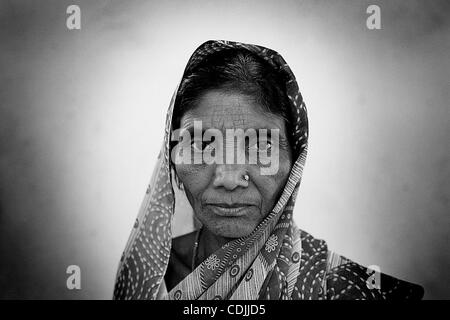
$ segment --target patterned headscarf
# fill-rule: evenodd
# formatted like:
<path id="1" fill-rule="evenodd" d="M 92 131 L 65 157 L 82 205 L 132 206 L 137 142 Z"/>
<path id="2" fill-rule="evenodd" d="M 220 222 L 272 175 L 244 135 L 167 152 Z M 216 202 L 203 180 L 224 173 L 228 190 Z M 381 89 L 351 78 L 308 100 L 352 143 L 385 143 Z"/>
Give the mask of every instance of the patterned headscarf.
<path id="1" fill-rule="evenodd" d="M 306 158 L 308 137 L 308 122 L 306 108 L 293 73 L 282 57 L 275 51 L 259 46 L 227 41 L 208 41 L 195 50 L 186 67 L 183 78 L 187 77 L 198 64 L 211 54 L 222 50 L 233 49 L 247 50 L 268 62 L 286 80 L 284 84 L 290 105 L 290 119 L 292 126 L 294 163 L 281 195 L 273 209 L 250 235 L 229 242 L 211 255 L 168 293 L 164 283 L 164 277 L 170 257 L 172 237 L 172 226 L 175 203 L 175 197 L 169 153 L 169 146 L 172 128 L 172 117 L 177 89 L 170 104 L 166 119 L 164 143 L 155 169 L 126 248 L 122 256 L 118 272 L 114 295 L 115 299 L 283 299 L 301 299 L 300 278 L 302 255 L 302 243 L 301 234 L 293 221 L 293 211 L 296 195 L 299 187 Z M 321 290 L 321 285 L 308 285 L 311 292 Z"/>

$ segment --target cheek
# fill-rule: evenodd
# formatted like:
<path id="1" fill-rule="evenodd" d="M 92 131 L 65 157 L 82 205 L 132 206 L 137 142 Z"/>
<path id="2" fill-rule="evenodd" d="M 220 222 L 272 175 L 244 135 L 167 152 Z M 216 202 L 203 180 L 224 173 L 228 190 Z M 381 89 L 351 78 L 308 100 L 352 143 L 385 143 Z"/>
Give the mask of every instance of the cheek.
<path id="1" fill-rule="evenodd" d="M 207 166 L 199 165 L 176 165 L 175 167 L 177 176 L 183 184 L 186 191 L 191 194 L 194 198 L 198 198 L 207 187 L 209 184 L 211 176 Z"/>
<path id="2" fill-rule="evenodd" d="M 284 156 L 280 154 L 280 158 L 279 169 L 276 174 L 264 176 L 265 175 L 257 175 L 256 180 L 259 189 L 263 199 L 264 211 L 268 210 L 272 210 L 273 206 L 278 199 L 287 181 L 291 169 L 292 163 L 291 159 L 289 155 L 284 155 Z"/>
<path id="3" fill-rule="evenodd" d="M 292 158 L 291 153 L 282 154 L 280 158 L 280 168 L 276 175 L 275 175 L 278 186 L 279 185 L 280 189 L 283 189 L 286 183 L 290 173 L 292 166 Z"/>

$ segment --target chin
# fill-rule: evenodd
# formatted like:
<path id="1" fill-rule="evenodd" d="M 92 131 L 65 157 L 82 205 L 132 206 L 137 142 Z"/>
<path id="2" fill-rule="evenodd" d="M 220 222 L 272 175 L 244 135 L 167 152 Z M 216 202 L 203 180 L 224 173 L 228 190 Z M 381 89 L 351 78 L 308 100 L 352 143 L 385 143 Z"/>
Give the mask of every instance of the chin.
<path id="1" fill-rule="evenodd" d="M 217 236 L 221 236 L 221 237 L 233 239 L 238 238 L 245 237 L 251 234 L 257 225 L 254 226 L 247 221 L 244 222 L 240 221 L 236 221 L 232 222 L 225 223 L 223 222 L 215 223 L 209 226 L 205 225 L 210 231 Z"/>

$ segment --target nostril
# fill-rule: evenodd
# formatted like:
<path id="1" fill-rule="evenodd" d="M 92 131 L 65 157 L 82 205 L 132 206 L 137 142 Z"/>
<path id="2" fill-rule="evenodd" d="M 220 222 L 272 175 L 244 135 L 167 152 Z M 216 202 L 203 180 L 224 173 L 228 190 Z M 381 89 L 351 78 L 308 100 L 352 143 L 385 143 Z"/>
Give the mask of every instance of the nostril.
<path id="1" fill-rule="evenodd" d="M 227 189 L 233 189 L 236 187 L 236 183 L 234 181 L 233 175 L 231 172 L 227 172 L 223 171 L 217 173 L 214 182 L 214 186 L 217 187 L 223 187 Z"/>
<path id="2" fill-rule="evenodd" d="M 223 168 L 217 168 L 214 179 L 213 184 L 214 187 L 223 187 L 229 190 L 232 190 L 240 186 L 243 187 L 248 187 L 248 181 L 244 179 L 245 175 L 243 172 L 243 170 L 229 169 L 228 170 L 222 167 Z"/>
<path id="3" fill-rule="evenodd" d="M 215 187 L 219 186 L 224 183 L 225 179 L 225 176 L 223 171 L 217 171 L 214 178 L 214 182 L 213 183 Z"/>

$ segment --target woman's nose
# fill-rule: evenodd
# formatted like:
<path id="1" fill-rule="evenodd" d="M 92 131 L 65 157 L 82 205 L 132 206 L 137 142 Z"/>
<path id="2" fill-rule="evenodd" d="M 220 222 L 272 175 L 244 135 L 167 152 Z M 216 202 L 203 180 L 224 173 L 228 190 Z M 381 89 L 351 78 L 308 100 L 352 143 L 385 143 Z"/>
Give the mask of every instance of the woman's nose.
<path id="1" fill-rule="evenodd" d="M 233 190 L 238 187 L 244 187 L 244 188 L 248 187 L 248 181 L 243 177 L 247 174 L 244 166 L 233 164 L 222 164 L 216 166 L 215 176 L 213 183 L 214 187 L 223 187 L 228 190 Z"/>

